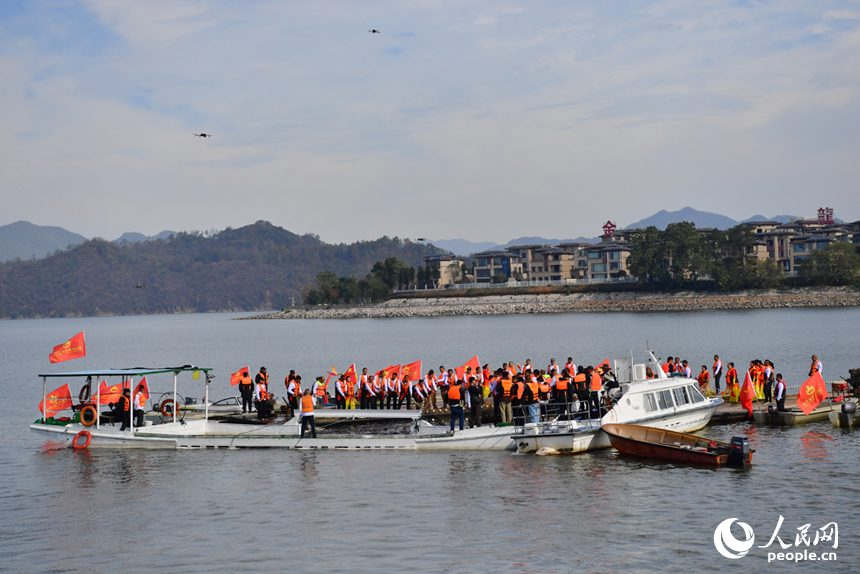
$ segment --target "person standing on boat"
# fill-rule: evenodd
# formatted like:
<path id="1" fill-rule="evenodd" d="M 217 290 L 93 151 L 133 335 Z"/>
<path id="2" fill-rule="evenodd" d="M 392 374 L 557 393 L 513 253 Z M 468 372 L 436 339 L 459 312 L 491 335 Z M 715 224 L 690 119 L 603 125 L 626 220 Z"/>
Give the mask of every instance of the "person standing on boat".
<path id="1" fill-rule="evenodd" d="M 576 366 L 574 362 L 572 357 L 568 357 L 567 361 L 563 369 L 567 369 L 568 373 L 569 373 L 569 377 L 572 377 L 576 372 Z"/>
<path id="2" fill-rule="evenodd" d="M 144 413 L 146 400 L 145 395 L 146 388 L 144 384 L 140 384 L 137 388 L 134 397 L 134 408 L 135 426 L 140 427 L 144 426 Z"/>
<path id="3" fill-rule="evenodd" d="M 810 377 L 817 372 L 817 373 L 821 374 L 822 370 L 822 363 L 818 358 L 816 354 L 811 356 L 812 361 L 808 376 Z"/>
<path id="4" fill-rule="evenodd" d="M 717 395 L 720 396 L 720 379 L 723 373 L 723 366 L 720 360 L 718 355 L 714 355 L 713 373 L 713 377 L 715 382 L 715 390 Z"/>
<path id="5" fill-rule="evenodd" d="M 540 421 L 539 394 L 539 384 L 533 379 L 529 379 L 524 388 L 521 398 L 521 402 L 528 414 L 528 421 L 532 423 L 536 423 Z"/>
<path id="6" fill-rule="evenodd" d="M 301 398 L 301 433 L 300 438 L 305 438 L 305 431 L 309 423 L 311 430 L 312 438 L 316 438 L 314 411 L 314 399 L 311 393 L 310 389 L 305 389 L 302 397 Z"/>
<path id="7" fill-rule="evenodd" d="M 597 411 L 599 417 L 600 415 L 599 393 L 602 388 L 602 380 L 599 374 L 594 369 L 592 366 L 588 366 L 585 371 L 586 379 L 589 383 L 589 387 L 590 391 L 589 396 L 591 410 Z"/>
<path id="8" fill-rule="evenodd" d="M 427 397 L 425 404 L 425 411 L 437 410 L 436 397 L 437 399 L 438 386 L 434 370 L 431 369 L 425 376 L 424 381 L 424 386 Z"/>
<path id="9" fill-rule="evenodd" d="M 255 395 L 257 412 L 260 419 L 267 418 L 270 416 L 271 403 L 270 402 L 270 395 L 268 392 L 267 380 L 260 380 L 255 386 Z"/>
<path id="10" fill-rule="evenodd" d="M 460 381 L 455 379 L 450 382 L 448 393 L 448 403 L 450 407 L 451 416 L 450 429 L 453 434 L 455 427 L 455 421 L 459 419 L 459 428 L 462 432 L 464 428 L 465 419 L 464 412 L 464 404 L 469 407 L 469 395 L 467 391 L 463 390 Z"/>
<path id="11" fill-rule="evenodd" d="M 344 375 L 340 375 L 335 384 L 336 402 L 336 410 L 344 410 L 346 407 L 346 388 L 345 377 Z"/>
<path id="12" fill-rule="evenodd" d="M 482 427 L 482 412 L 484 400 L 482 386 L 477 383 L 476 379 L 473 376 L 469 381 L 468 394 L 469 392 L 470 414 L 470 428 Z"/>
<path id="13" fill-rule="evenodd" d="M 774 367 L 772 362 L 769 359 L 764 361 L 764 386 L 763 390 L 764 396 L 764 400 L 768 402 L 772 402 L 774 379 Z"/>
<path id="14" fill-rule="evenodd" d="M 356 385 L 353 380 L 345 376 L 344 377 L 345 401 L 345 409 L 350 410 L 356 410 L 356 396 L 357 392 Z"/>
<path id="15" fill-rule="evenodd" d="M 684 377 L 688 379 L 694 378 L 692 376 L 692 371 L 688 364 L 688 360 L 684 360 L 682 361 L 681 372 L 682 372 Z"/>
<path id="16" fill-rule="evenodd" d="M 556 383 L 554 387 L 553 400 L 556 404 L 556 409 L 559 414 L 565 414 L 568 410 L 568 403 L 571 402 L 570 395 L 571 386 L 570 377 L 570 371 L 566 368 L 562 370 L 562 371 L 560 376 L 556 379 Z"/>
<path id="17" fill-rule="evenodd" d="M 546 372 L 551 376 L 557 376 L 560 374 L 560 370 L 559 366 L 554 358 L 552 358 Z"/>
<path id="18" fill-rule="evenodd" d="M 119 414 L 121 421 L 121 426 L 120 431 L 124 431 L 131 426 L 131 404 L 130 389 L 124 388 L 122 393 L 116 405 L 115 410 Z"/>
<path id="19" fill-rule="evenodd" d="M 783 379 L 781 373 L 776 375 L 775 394 L 775 398 L 777 405 L 777 409 L 780 413 L 786 411 L 785 405 L 785 401 L 787 392 L 787 386 Z"/>
<path id="20" fill-rule="evenodd" d="M 376 394 L 373 388 L 372 382 L 367 373 L 367 368 L 364 368 L 360 377 L 360 383 L 362 390 L 361 402 L 360 403 L 362 409 L 375 409 L 376 399 Z"/>
<path id="21" fill-rule="evenodd" d="M 382 380 L 378 373 L 372 377 L 372 386 L 375 396 L 374 408 L 381 410 L 385 409 L 385 400 L 386 394 L 384 388 L 384 380 Z"/>
<path id="22" fill-rule="evenodd" d="M 500 370 L 498 376 L 501 377 L 497 382 L 496 387 L 496 396 L 494 400 L 499 404 L 499 415 L 502 423 L 510 423 L 513 421 L 512 402 L 514 385 L 508 373 Z"/>
<path id="23" fill-rule="evenodd" d="M 667 362 L 662 365 L 662 368 L 665 374 L 671 375 L 674 371 L 673 362 L 673 358 L 674 357 L 671 356 L 667 357 Z"/>
<path id="24" fill-rule="evenodd" d="M 291 408 L 293 413 L 299 412 L 299 400 L 302 395 L 301 383 L 301 376 L 295 375 L 292 381 L 287 386 L 287 390 L 290 408 Z"/>
<path id="25" fill-rule="evenodd" d="M 590 395 L 590 391 L 588 389 L 588 378 L 585 370 L 582 365 L 579 365 L 577 374 L 573 377 L 573 387 L 577 400 L 577 404 L 574 410 L 576 412 L 587 409 Z"/>
<path id="26" fill-rule="evenodd" d="M 708 393 L 709 387 L 709 380 L 710 376 L 706 365 L 702 365 L 701 370 L 697 377 L 697 379 L 699 386 L 699 390 L 704 394 Z"/>
<path id="27" fill-rule="evenodd" d="M 247 371 L 243 373 L 243 377 L 240 381 L 239 385 L 239 389 L 242 400 L 242 413 L 251 412 L 253 411 L 254 395 L 254 383 L 251 379 Z M 265 383 L 268 379 L 265 377 L 261 377 L 259 373 L 256 378 L 258 385 L 261 380 Z M 266 368 L 262 367 L 261 370 L 262 373 Z"/>
<path id="28" fill-rule="evenodd" d="M 327 383 L 323 381 L 323 376 L 318 376 L 312 387 L 311 396 L 314 397 L 319 407 L 322 407 L 325 402 L 327 398 Z"/>

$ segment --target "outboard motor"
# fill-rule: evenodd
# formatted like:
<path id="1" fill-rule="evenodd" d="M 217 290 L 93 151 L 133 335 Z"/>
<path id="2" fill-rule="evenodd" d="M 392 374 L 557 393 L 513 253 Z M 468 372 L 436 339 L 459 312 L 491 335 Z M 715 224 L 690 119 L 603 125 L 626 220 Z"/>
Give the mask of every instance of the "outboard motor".
<path id="1" fill-rule="evenodd" d="M 728 458 L 728 466 L 738 468 L 743 468 L 746 462 L 751 459 L 751 451 L 748 439 L 745 437 L 732 437 L 731 442 L 731 451 Z"/>
<path id="2" fill-rule="evenodd" d="M 769 416 L 770 420 L 772 424 L 776 424 L 776 419 L 778 411 L 777 405 L 773 404 L 769 404 L 768 407 L 767 412 Z"/>
<path id="3" fill-rule="evenodd" d="M 842 404 L 840 416 L 840 427 L 850 429 L 853 423 L 857 408 L 855 403 L 851 402 L 846 402 Z"/>

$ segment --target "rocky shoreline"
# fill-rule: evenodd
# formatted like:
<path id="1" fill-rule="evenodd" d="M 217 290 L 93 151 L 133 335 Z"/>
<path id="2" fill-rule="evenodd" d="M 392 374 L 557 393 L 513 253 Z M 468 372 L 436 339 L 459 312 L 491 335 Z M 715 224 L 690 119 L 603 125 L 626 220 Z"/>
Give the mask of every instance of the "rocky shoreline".
<path id="1" fill-rule="evenodd" d="M 607 293 L 489 296 L 477 298 L 440 298 L 391 300 L 380 304 L 342 307 L 295 308 L 246 317 L 241 319 L 332 319 L 422 317 L 590 312 L 644 312 L 782 308 L 834 307 L 860 306 L 860 292 L 850 288 L 828 288 L 824 289 L 798 289 L 786 291 L 745 292 L 721 294 L 693 292 L 646 294 L 638 293 Z"/>

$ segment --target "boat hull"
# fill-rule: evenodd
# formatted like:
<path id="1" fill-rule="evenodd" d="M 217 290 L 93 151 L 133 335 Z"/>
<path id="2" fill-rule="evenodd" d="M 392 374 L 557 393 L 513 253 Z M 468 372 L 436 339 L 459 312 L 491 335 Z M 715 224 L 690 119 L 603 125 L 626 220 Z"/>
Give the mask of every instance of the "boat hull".
<path id="1" fill-rule="evenodd" d="M 755 423 L 788 426 L 817 422 L 828 420 L 828 413 L 835 412 L 830 405 L 817 407 L 807 415 L 798 409 L 794 409 L 787 411 L 777 412 L 774 416 L 765 411 L 755 411 L 753 415 Z"/>
<path id="2" fill-rule="evenodd" d="M 497 427 L 493 426 L 486 426 L 458 431 L 448 436 L 418 437 L 415 441 L 417 450 L 516 450 L 515 437 L 522 433 L 514 426 Z"/>
<path id="3" fill-rule="evenodd" d="M 690 434 L 634 425 L 619 425 L 607 424 L 603 430 L 608 436 L 613 447 L 622 454 L 677 463 L 711 466 L 721 466 L 727 464 L 732 447 L 725 443 L 715 443 L 711 449 L 707 447 L 708 440 Z M 751 462 L 752 452 L 743 463 Z"/>
<path id="4" fill-rule="evenodd" d="M 541 431 L 530 434 L 528 430 L 521 436 L 517 437 L 517 444 L 519 452 L 534 452 L 542 448 L 550 448 L 563 452 L 571 452 L 575 453 L 604 448 L 612 446 L 608 436 L 603 430 L 592 428 L 586 428 L 582 430 L 575 429 L 571 432 L 554 432 L 545 428 Z M 717 403 L 698 408 L 687 410 L 676 413 L 669 413 L 656 417 L 636 420 L 629 423 L 683 432 L 692 432 L 702 429 L 707 425 L 717 408 Z M 595 421 L 591 424 L 600 424 Z"/>

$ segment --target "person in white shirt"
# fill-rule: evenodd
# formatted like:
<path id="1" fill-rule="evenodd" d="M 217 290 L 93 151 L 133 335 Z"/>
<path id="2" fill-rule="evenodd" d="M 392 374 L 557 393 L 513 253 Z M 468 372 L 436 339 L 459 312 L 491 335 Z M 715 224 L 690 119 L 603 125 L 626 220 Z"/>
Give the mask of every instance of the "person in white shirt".
<path id="1" fill-rule="evenodd" d="M 137 388 L 134 398 L 134 405 L 135 427 L 142 427 L 144 424 L 144 413 L 146 400 L 145 395 L 146 386 L 141 383 Z"/>
<path id="2" fill-rule="evenodd" d="M 713 373 L 713 377 L 715 382 L 715 387 L 717 395 L 720 395 L 720 379 L 723 373 L 723 366 L 720 360 L 718 355 L 714 355 Z"/>

